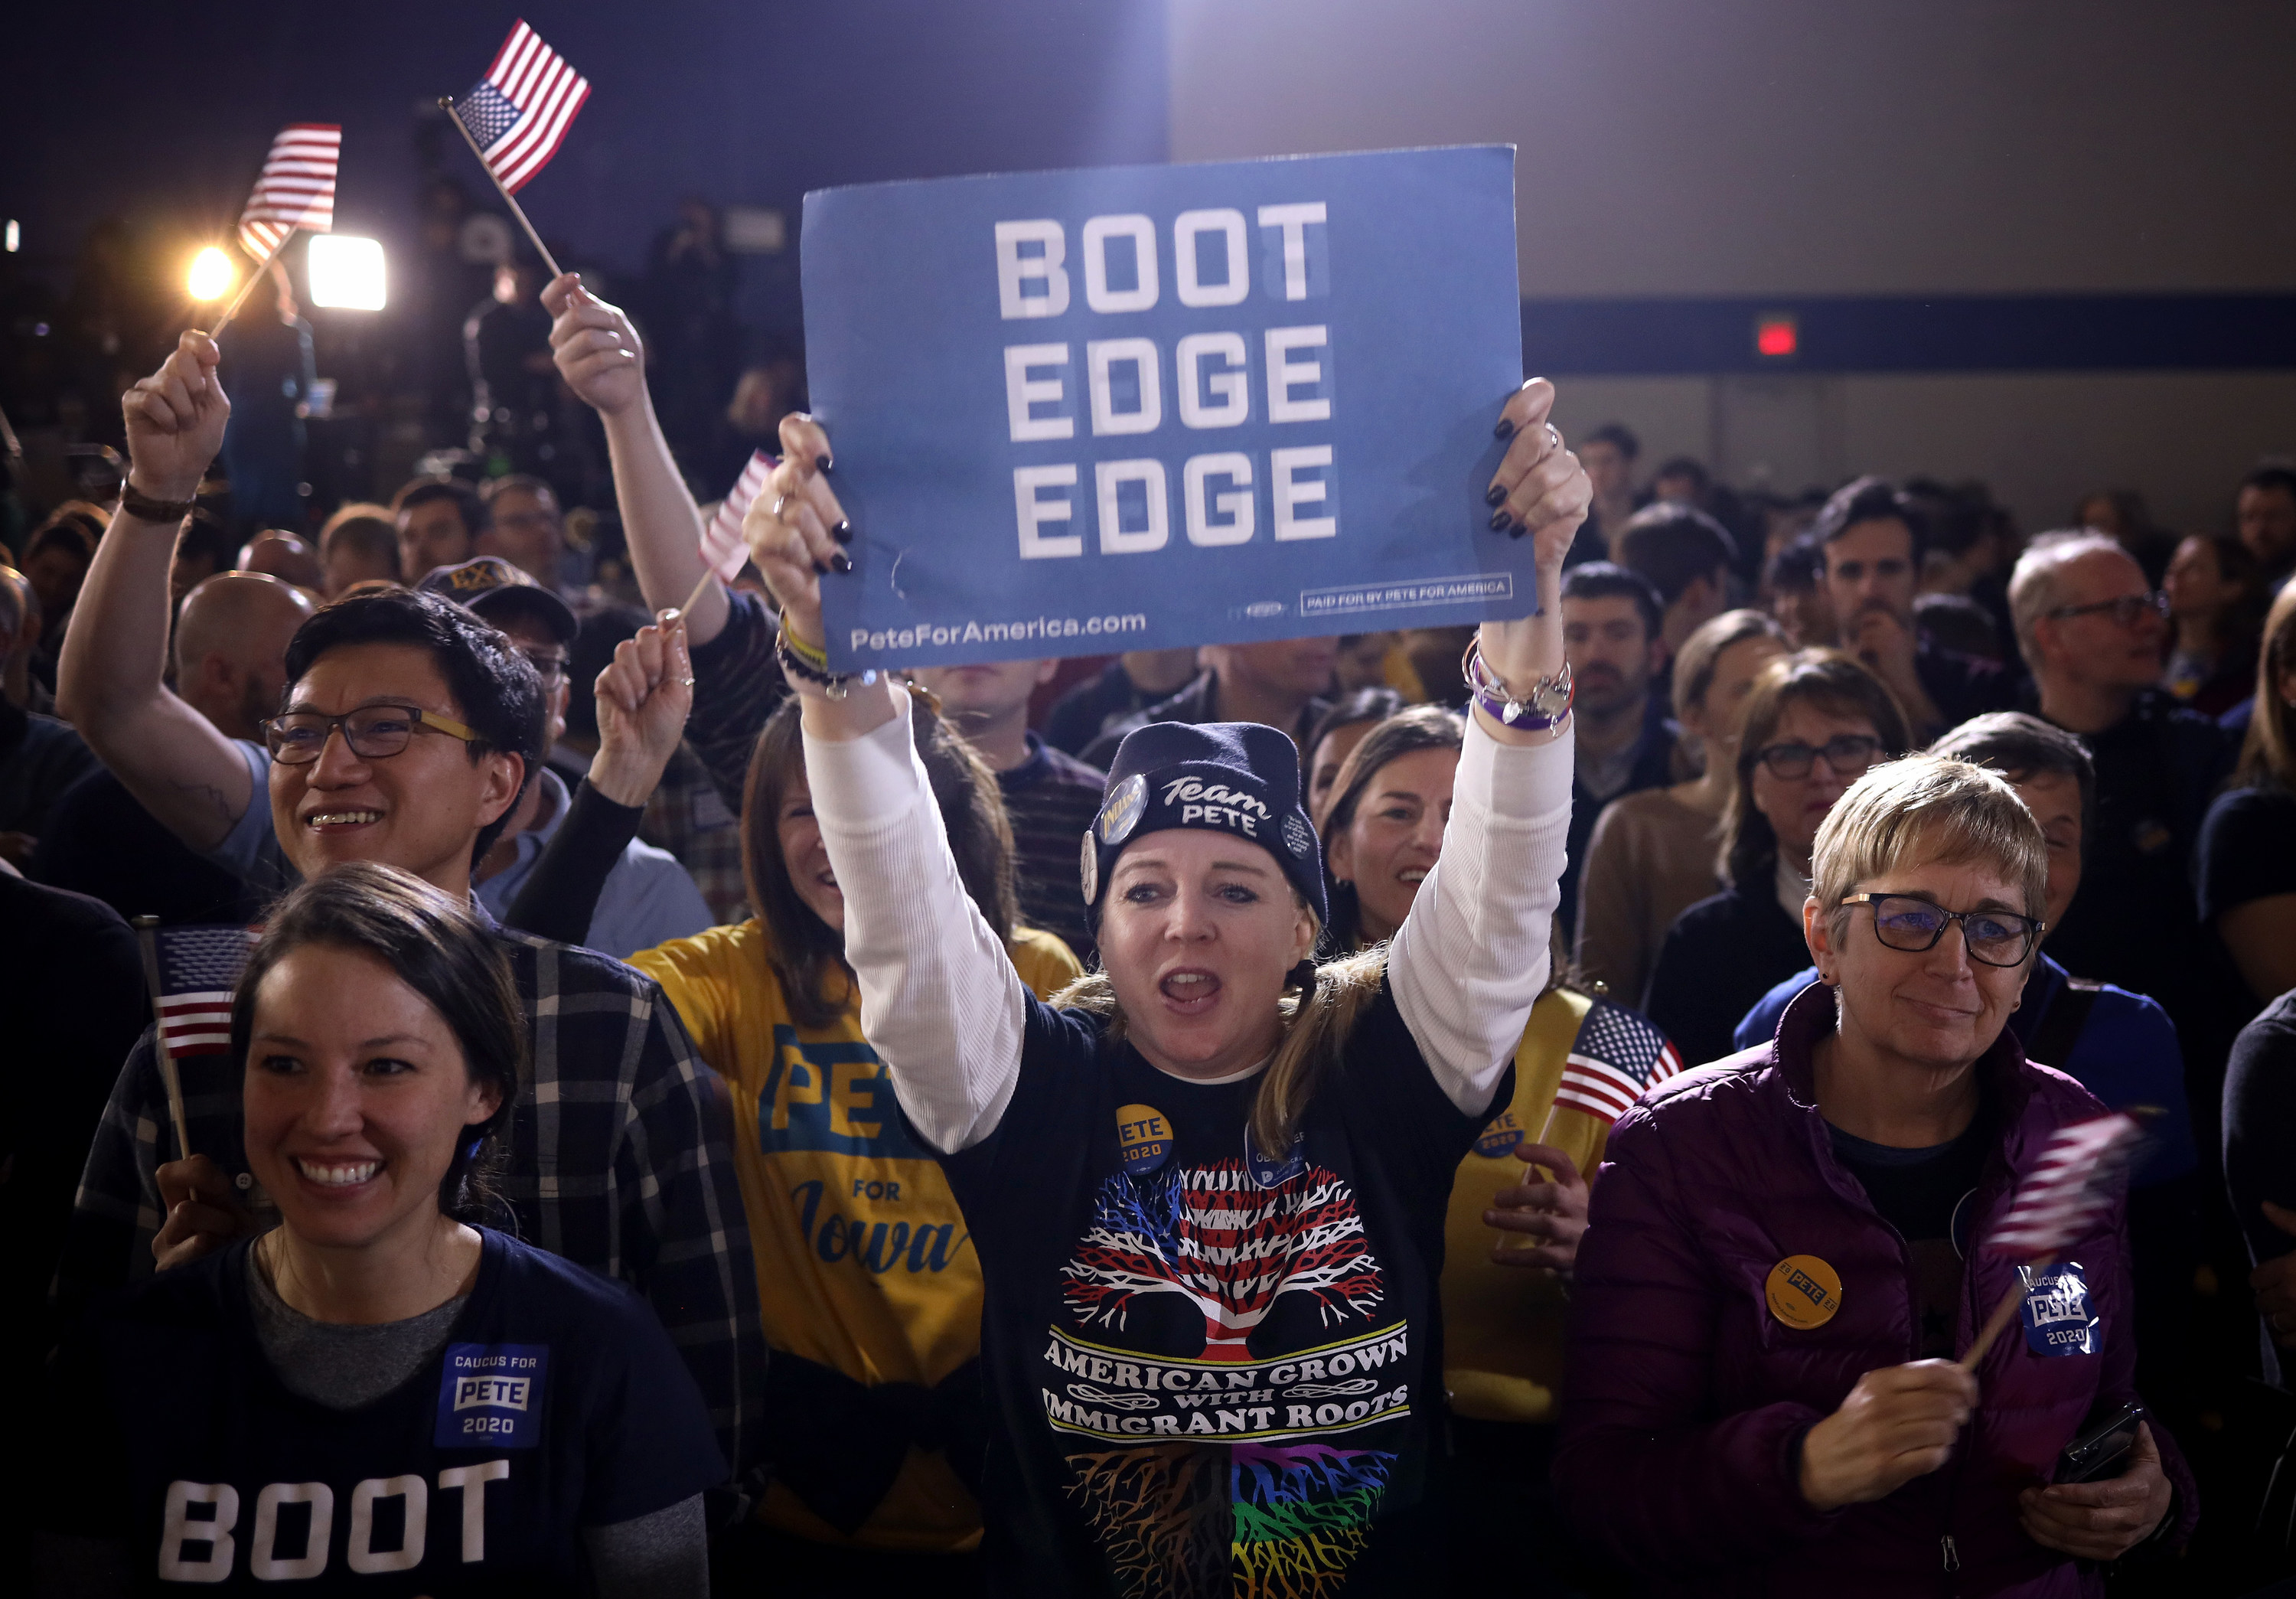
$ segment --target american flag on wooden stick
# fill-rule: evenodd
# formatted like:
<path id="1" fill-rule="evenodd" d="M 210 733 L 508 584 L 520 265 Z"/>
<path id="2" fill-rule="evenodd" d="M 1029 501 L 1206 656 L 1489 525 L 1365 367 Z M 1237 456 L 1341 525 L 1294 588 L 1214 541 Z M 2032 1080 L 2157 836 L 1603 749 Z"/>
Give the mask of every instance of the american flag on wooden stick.
<path id="1" fill-rule="evenodd" d="M 1554 1096 L 1556 1106 L 1568 1105 L 1613 1125 L 1651 1086 L 1683 1070 L 1682 1062 L 1673 1045 L 1641 1016 L 1599 999 L 1588 1013 L 1571 1047 Z"/>
<path id="2" fill-rule="evenodd" d="M 294 123 L 284 127 L 275 139 L 239 223 L 239 237 L 245 250 L 259 261 L 269 259 L 292 231 L 331 232 L 341 138 L 340 125 Z"/>
<path id="3" fill-rule="evenodd" d="M 504 193 L 514 193 L 542 169 L 556 152 L 573 119 L 589 94 L 589 84 L 521 20 L 514 26 L 483 78 L 453 106 Z"/>
<path id="4" fill-rule="evenodd" d="M 228 1046 L 232 996 L 257 936 L 254 930 L 236 924 L 189 924 L 155 929 L 159 992 L 155 1000 L 163 1045 L 174 1058 L 225 1053 Z"/>
<path id="5" fill-rule="evenodd" d="M 723 499 L 703 534 L 700 551 L 708 568 L 722 582 L 730 582 L 749 555 L 741 526 L 749 506 L 764 486 L 777 460 L 760 450 L 754 453 L 737 480 Z"/>
<path id="6" fill-rule="evenodd" d="M 2058 1128 L 2018 1189 L 2013 1203 L 1986 1241 L 1991 1252 L 2033 1258 L 2051 1258 L 2079 1239 L 2111 1202 L 2118 1181 L 2132 1161 L 2143 1136 L 2139 1124 L 2128 1115 L 2114 1113 Z"/>

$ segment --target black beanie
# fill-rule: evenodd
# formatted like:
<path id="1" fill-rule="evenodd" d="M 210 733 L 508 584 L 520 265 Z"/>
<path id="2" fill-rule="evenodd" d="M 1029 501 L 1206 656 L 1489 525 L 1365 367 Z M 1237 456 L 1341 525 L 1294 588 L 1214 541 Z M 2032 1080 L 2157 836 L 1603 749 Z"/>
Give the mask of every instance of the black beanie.
<path id="1" fill-rule="evenodd" d="M 1208 829 L 1234 835 L 1267 849 L 1313 912 L 1320 927 L 1327 919 L 1328 908 L 1320 850 L 1300 794 L 1300 755 L 1288 735 L 1257 723 L 1160 723 L 1139 727 L 1124 738 L 1111 763 L 1103 806 L 1083 840 L 1081 873 L 1088 921 L 1096 935 L 1103 896 L 1117 857 L 1130 840 L 1153 832 L 1183 828 Z"/>

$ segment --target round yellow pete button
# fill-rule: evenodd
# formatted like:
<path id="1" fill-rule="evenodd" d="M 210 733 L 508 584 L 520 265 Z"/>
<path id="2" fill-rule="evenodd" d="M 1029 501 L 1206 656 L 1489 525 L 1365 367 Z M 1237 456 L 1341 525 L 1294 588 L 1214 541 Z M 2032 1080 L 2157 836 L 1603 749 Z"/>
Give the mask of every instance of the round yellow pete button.
<path id="1" fill-rule="evenodd" d="M 1173 1130 L 1166 1116 L 1150 1105 L 1133 1103 L 1119 1107 L 1117 1113 L 1119 1143 L 1123 1168 L 1133 1177 L 1145 1177 L 1163 1165 L 1173 1149 Z"/>
<path id="2" fill-rule="evenodd" d="M 1820 1258 L 1806 1254 L 1785 1257 L 1772 1268 L 1766 1283 L 1766 1298 L 1771 1312 L 1781 1322 L 1798 1330 L 1812 1330 L 1830 1321 L 1841 1308 L 1841 1282 L 1835 1270 Z"/>

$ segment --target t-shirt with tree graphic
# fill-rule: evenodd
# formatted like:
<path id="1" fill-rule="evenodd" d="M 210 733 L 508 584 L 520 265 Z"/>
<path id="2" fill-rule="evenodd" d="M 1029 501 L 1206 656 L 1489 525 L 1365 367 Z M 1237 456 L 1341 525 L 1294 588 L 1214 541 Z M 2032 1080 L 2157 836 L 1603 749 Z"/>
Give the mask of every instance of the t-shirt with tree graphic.
<path id="1" fill-rule="evenodd" d="M 1259 1078 L 1203 1086 L 1160 1073 L 1085 1013 L 1030 1007 L 1017 1088 L 994 1136 L 942 1162 L 971 1225 L 987 1282 L 982 1352 L 999 1417 L 988 1472 L 992 1557 L 1024 1592 L 1309 1597 L 1385 1590 L 1430 1570 L 1416 1515 L 1441 1404 L 1436 1278 L 1451 1177 L 1481 1122 L 1451 1104 L 1384 990 L 1362 1013 L 1338 1070 L 1319 1087 L 1291 1151 L 1259 1152 L 1246 1131 Z"/>

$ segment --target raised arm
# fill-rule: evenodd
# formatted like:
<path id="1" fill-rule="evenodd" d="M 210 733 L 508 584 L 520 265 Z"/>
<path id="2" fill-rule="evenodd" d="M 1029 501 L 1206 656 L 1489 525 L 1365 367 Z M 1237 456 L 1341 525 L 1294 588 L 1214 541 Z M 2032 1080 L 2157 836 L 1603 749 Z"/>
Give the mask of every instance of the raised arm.
<path id="1" fill-rule="evenodd" d="M 57 709 L 145 808 L 195 851 L 220 845 L 257 796 L 243 754 L 218 729 L 166 687 L 163 679 L 171 627 L 169 575 L 181 517 L 150 519 L 123 509 L 116 511 L 84 584 L 61 652 Z M 220 352 L 206 333 L 189 330 L 158 373 L 137 382 L 122 401 L 131 461 L 128 488 L 152 502 L 189 503 L 220 446 L 231 407 L 215 376 Z"/>
<path id="2" fill-rule="evenodd" d="M 636 833 L 645 808 L 679 743 L 693 693 L 693 677 L 678 612 L 669 611 L 621 644 L 596 681 L 595 694 L 602 742 L 560 825 L 503 918 L 512 928 L 565 943 L 584 944 L 605 881 Z"/>
<path id="3" fill-rule="evenodd" d="M 970 1147 L 993 1133 L 1017 1082 L 1027 996 L 1008 955 L 964 890 L 910 730 L 908 693 L 881 677 L 837 699 L 798 676 L 807 769 L 815 812 L 844 901 L 846 956 L 860 979 L 863 1032 L 884 1062 L 904 1110 L 922 1136 L 945 1153 Z M 818 648 L 823 640 L 819 590 L 840 548 L 827 530 L 844 520 L 821 469 L 830 457 L 827 437 L 809 417 L 791 416 L 782 422 L 783 462 L 750 508 L 744 530 L 759 569 L 781 602 L 783 625 L 800 644 Z"/>
<path id="4" fill-rule="evenodd" d="M 542 302 L 554 318 L 551 339 L 555 364 L 570 388 L 599 413 L 609 445 L 611 469 L 627 547 L 646 603 L 655 612 L 686 605 L 707 570 L 700 554 L 701 519 L 661 432 L 648 391 L 643 343 L 626 312 L 588 293 L 572 273 L 554 280 L 543 291 Z M 702 586 L 687 616 L 689 643 L 698 646 L 712 641 L 726 624 L 726 597 L 724 586 L 714 581 Z"/>
<path id="5" fill-rule="evenodd" d="M 1388 972 L 1398 1011 L 1446 1093 L 1464 1113 L 1485 1111 L 1550 970 L 1549 948 L 1570 817 L 1573 751 L 1572 734 L 1511 729 L 1479 706 L 1472 713 L 1441 855 L 1395 939 Z M 1498 428 L 1513 440 L 1491 486 L 1512 533 L 1535 537 L 1538 613 L 1526 619 L 1482 623 L 1478 641 L 1485 664 L 1515 694 L 1528 696 L 1534 683 L 1560 675 L 1565 664 L 1559 607 L 1562 562 L 1592 497 L 1587 478 L 1547 419 L 1555 391 L 1538 378 L 1509 398 Z"/>

